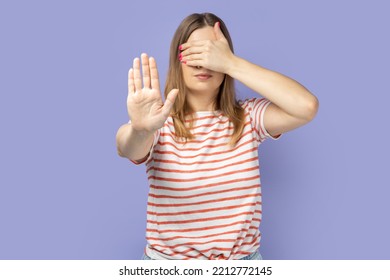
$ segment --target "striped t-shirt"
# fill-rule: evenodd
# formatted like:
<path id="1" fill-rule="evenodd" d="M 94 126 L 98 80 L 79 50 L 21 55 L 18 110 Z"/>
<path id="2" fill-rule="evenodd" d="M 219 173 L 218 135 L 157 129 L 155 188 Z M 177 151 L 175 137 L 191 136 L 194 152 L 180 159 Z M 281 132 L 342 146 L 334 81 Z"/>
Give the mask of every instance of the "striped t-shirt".
<path id="1" fill-rule="evenodd" d="M 190 132 L 196 137 L 185 143 L 175 139 L 173 120 L 169 117 L 162 128 L 155 133 L 154 142 L 148 157 L 144 161 L 136 163 L 146 162 L 146 170 L 150 187 L 147 204 L 146 255 L 153 259 L 239 259 L 256 251 L 260 245 L 261 234 L 259 228 L 262 216 L 261 188 L 258 155 L 258 146 L 268 137 L 277 139 L 268 134 L 264 127 L 263 120 L 264 113 L 270 102 L 263 98 L 254 98 L 240 102 L 245 111 L 245 125 L 240 139 L 234 147 L 228 145 L 233 129 L 233 123 L 219 111 L 207 112 L 196 112 L 193 127 Z"/>

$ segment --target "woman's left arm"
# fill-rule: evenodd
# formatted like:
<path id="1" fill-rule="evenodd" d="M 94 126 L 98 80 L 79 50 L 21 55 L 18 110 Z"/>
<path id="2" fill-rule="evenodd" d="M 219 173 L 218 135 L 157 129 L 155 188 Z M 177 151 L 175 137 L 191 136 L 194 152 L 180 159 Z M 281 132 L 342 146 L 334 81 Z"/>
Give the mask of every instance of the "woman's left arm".
<path id="1" fill-rule="evenodd" d="M 236 79 L 272 102 L 264 113 L 264 126 L 271 135 L 275 136 L 294 129 L 311 121 L 315 116 L 318 110 L 319 104 L 318 99 L 303 86 L 296 81 L 288 77 L 274 71 L 256 65 L 236 56 L 233 56 L 226 71 L 227 74 Z"/>
<path id="2" fill-rule="evenodd" d="M 271 135 L 275 136 L 294 129 L 303 125 L 311 121 L 315 116 L 318 110 L 319 104 L 318 99 L 303 86 L 296 81 L 288 77 L 274 71 L 261 67 L 234 55 L 230 49 L 228 43 L 221 30 L 218 23 L 215 23 L 214 30 L 216 40 L 212 41 L 207 41 L 187 42 L 181 46 L 182 54 L 181 61 L 189 66 L 200 66 L 215 71 L 224 73 L 241 82 L 253 90 L 272 102 L 268 107 L 264 115 L 264 126 Z"/>

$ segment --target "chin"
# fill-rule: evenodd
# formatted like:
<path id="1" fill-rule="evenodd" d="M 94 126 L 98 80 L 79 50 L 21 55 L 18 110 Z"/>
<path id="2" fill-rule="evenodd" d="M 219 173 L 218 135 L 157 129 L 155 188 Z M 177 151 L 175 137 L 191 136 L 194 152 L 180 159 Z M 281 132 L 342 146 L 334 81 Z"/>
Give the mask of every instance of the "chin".
<path id="1" fill-rule="evenodd" d="M 219 87 L 211 87 L 207 85 L 203 85 L 205 86 L 200 86 L 188 87 L 188 90 L 193 93 L 202 94 L 218 93 L 219 91 Z"/>
<path id="2" fill-rule="evenodd" d="M 188 86 L 187 87 L 191 92 L 208 93 L 218 93 L 219 91 L 219 89 L 222 83 L 218 83 L 211 81 L 207 81 L 209 82 L 198 82 L 192 83 Z"/>

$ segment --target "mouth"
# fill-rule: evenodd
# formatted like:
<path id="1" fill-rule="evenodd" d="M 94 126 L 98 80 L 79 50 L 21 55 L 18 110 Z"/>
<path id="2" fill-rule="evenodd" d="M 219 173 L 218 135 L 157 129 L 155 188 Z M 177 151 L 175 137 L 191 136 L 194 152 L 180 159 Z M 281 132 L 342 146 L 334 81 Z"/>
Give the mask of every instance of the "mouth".
<path id="1" fill-rule="evenodd" d="M 212 75 L 205 73 L 201 73 L 194 76 L 196 77 L 200 80 L 207 80 L 211 78 L 212 76 Z"/>

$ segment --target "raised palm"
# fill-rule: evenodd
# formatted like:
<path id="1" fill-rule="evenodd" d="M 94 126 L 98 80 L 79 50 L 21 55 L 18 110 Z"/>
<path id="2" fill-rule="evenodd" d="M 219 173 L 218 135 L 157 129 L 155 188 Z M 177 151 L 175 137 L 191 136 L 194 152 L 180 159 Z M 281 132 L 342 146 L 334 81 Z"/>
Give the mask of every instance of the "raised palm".
<path id="1" fill-rule="evenodd" d="M 161 95 L 157 66 L 153 57 L 149 58 L 146 54 L 141 54 L 142 70 L 142 77 L 141 74 L 140 58 L 134 58 L 133 67 L 129 70 L 128 81 L 128 91 L 127 106 L 128 112 L 133 128 L 137 130 L 152 132 L 162 127 L 168 117 L 178 92 L 178 90 L 174 89 L 170 91 L 164 104 Z"/>

